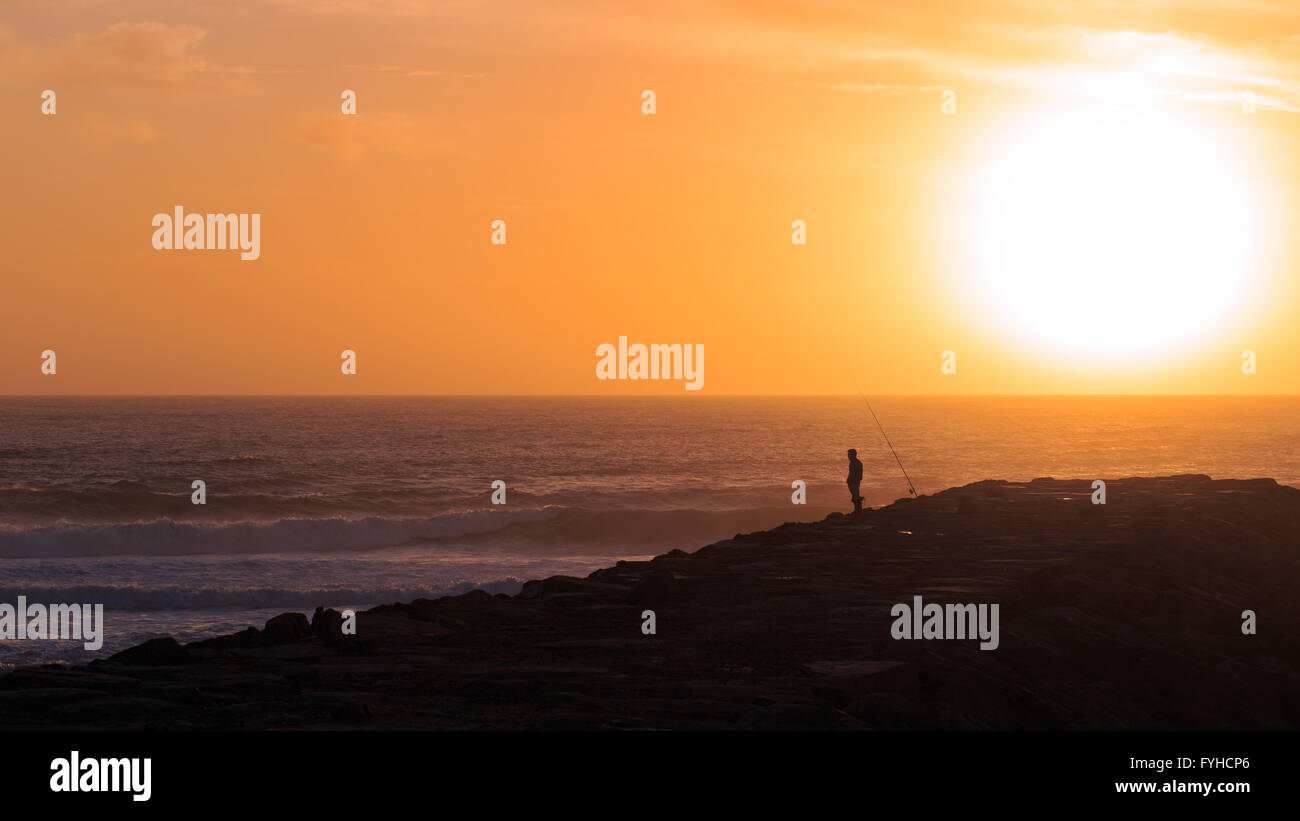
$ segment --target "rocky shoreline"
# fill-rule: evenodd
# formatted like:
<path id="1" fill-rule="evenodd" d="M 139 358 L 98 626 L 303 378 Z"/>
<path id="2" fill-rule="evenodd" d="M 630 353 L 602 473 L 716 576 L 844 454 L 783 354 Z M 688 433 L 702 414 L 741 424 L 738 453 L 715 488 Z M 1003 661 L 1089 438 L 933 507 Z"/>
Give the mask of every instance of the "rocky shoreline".
<path id="1" fill-rule="evenodd" d="M 0 677 L 0 727 L 11 729 L 1295 729 L 1300 726 L 1300 603 L 1300 490 L 1268 480 L 1217 480 L 1196 475 L 1109 480 L 1106 505 L 1091 504 L 1091 480 L 984 481 L 865 512 L 738 536 L 689 553 L 677 550 L 644 562 L 623 562 L 581 578 L 560 576 L 529 582 L 516 597 L 482 592 L 373 608 L 357 615 L 357 635 L 343 635 L 336 611 L 283 614 L 259 628 L 186 645 L 160 638 L 81 667 L 25 667 Z M 981 650 L 977 641 L 898 640 L 891 637 L 891 608 L 916 596 L 935 602 L 999 604 L 1001 636 L 997 650 Z M 1244 610 L 1257 613 L 1258 634 L 1242 634 Z M 655 635 L 641 632 L 645 610 L 655 611 Z"/>

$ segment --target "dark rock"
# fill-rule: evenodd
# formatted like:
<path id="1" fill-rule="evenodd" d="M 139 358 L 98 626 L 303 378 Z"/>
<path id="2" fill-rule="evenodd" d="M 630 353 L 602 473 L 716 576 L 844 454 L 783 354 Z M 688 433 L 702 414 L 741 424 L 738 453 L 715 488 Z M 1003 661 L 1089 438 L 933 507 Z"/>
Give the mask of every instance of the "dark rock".
<path id="1" fill-rule="evenodd" d="M 542 590 L 542 580 L 530 580 L 524 584 L 516 597 L 520 599 L 529 600 L 533 600 L 541 598 Z"/>
<path id="2" fill-rule="evenodd" d="M 189 652 L 172 637 L 163 637 L 149 640 L 139 645 L 123 650 L 110 657 L 109 661 L 129 665 L 152 666 L 185 664 L 192 658 Z"/>
<path id="3" fill-rule="evenodd" d="M 860 518 L 836 516 L 642 561 L 632 560 L 582 579 L 564 576 L 530 582 L 515 598 L 475 594 L 377 607 L 360 614 L 359 636 L 340 636 L 342 614 L 321 607 L 307 626 L 300 615 L 182 648 L 162 639 L 81 668 L 22 668 L 0 676 L 0 729 L 43 727 L 202 729 L 342 728 L 405 729 L 866 729 L 1294 730 L 1300 727 L 1300 667 L 1293 633 L 1282 629 L 1241 636 L 1237 614 L 1248 605 L 1276 624 L 1300 623 L 1300 566 L 1295 559 L 1300 520 L 1300 490 L 1263 480 L 1208 480 L 1195 476 L 1108 480 L 1108 506 L 1089 505 L 1083 479 L 979 483 L 879 508 Z M 1001 602 L 999 649 L 982 651 L 976 641 L 895 641 L 890 638 L 890 605 L 918 592 L 929 602 Z M 656 639 L 644 636 L 632 599 L 658 601 L 671 593 L 671 620 L 661 611 Z M 305 632 L 310 638 L 253 653 L 240 652 Z M 978 515 L 954 515 L 965 496 Z"/>
<path id="4" fill-rule="evenodd" d="M 631 591 L 628 598 L 631 603 L 639 605 L 664 604 L 669 599 L 674 579 L 672 572 L 665 569 L 657 569 L 646 575 Z"/>
<path id="5" fill-rule="evenodd" d="M 436 622 L 440 626 L 460 632 L 464 632 L 470 630 L 470 624 L 464 620 L 445 615 L 441 615 L 437 617 Z"/>
<path id="6" fill-rule="evenodd" d="M 60 722 L 67 723 L 95 722 L 102 719 L 105 714 L 112 714 L 117 721 L 139 721 L 149 718 L 165 716 L 175 711 L 175 704 L 161 699 L 138 697 L 120 697 L 111 699 L 82 700 L 59 705 L 50 710 L 51 717 Z"/>
<path id="7" fill-rule="evenodd" d="M 287 643 L 305 639 L 312 634 L 311 626 L 304 614 L 296 612 L 280 614 L 267 621 L 263 633 L 266 643 L 271 645 Z"/>
<path id="8" fill-rule="evenodd" d="M 311 632 L 323 639 L 342 638 L 342 615 L 339 611 L 318 606 L 315 611 L 311 623 Z"/>
<path id="9" fill-rule="evenodd" d="M 198 651 L 210 650 L 217 651 L 226 651 L 240 648 L 240 643 L 239 634 L 230 634 L 190 643 L 184 646 L 187 650 Z"/>
<path id="10" fill-rule="evenodd" d="M 544 599 L 577 596 L 601 596 L 618 589 L 616 586 L 593 580 L 560 575 L 547 578 L 535 583 L 530 581 L 519 594 L 519 598 L 537 598 Z"/>
<path id="11" fill-rule="evenodd" d="M 836 712 L 832 707 L 821 705 L 795 705 L 777 704 L 752 710 L 741 717 L 740 722 L 741 726 L 751 730 L 778 731 L 831 730 L 837 728 L 838 723 Z"/>
<path id="12" fill-rule="evenodd" d="M 366 705 L 356 702 L 341 702 L 335 706 L 332 712 L 332 719 L 339 721 L 349 722 L 364 721 L 370 714 L 370 710 Z"/>

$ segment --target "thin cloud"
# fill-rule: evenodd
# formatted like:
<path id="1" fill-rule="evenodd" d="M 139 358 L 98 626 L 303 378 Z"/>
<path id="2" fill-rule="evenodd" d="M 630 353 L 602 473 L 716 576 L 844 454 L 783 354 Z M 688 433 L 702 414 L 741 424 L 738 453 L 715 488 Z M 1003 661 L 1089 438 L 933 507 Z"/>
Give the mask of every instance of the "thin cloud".
<path id="1" fill-rule="evenodd" d="M 447 72 L 440 69 L 412 69 L 397 65 L 362 65 L 350 64 L 344 67 L 352 71 L 360 71 L 385 74 L 404 77 L 434 77 L 447 76 Z"/>
<path id="2" fill-rule="evenodd" d="M 86 130 L 89 137 L 102 141 L 122 141 L 146 144 L 157 142 L 163 136 L 151 122 L 138 119 L 112 119 L 96 116 L 87 119 Z"/>
<path id="3" fill-rule="evenodd" d="M 269 4 L 321 15 L 361 17 L 418 17 L 430 15 L 447 3 L 439 3 L 434 0 L 268 0 Z"/>
<path id="4" fill-rule="evenodd" d="M 396 114 L 372 116 L 360 113 L 356 115 L 331 114 L 303 117 L 299 122 L 297 132 L 300 139 L 348 159 L 354 159 L 373 153 L 389 153 L 407 156 L 419 156 L 427 154 L 436 148 L 429 135 L 437 132 L 433 121 L 423 122 L 407 115 Z"/>
<path id="5" fill-rule="evenodd" d="M 736 2 L 718 13 L 684 12 L 684 19 L 655 21 L 626 31 L 637 39 L 617 42 L 620 47 L 641 48 L 652 43 L 701 60 L 725 63 L 750 73 L 762 70 L 774 84 L 797 84 L 856 93 L 892 93 L 950 87 L 1003 88 L 1121 98 L 1143 95 L 1219 104 L 1248 90 L 1256 95 L 1260 107 L 1292 112 L 1300 109 L 1300 65 L 1294 52 L 1300 36 L 1281 33 L 1300 24 L 1300 7 L 1291 2 L 1230 3 L 1208 0 L 1189 4 L 1129 3 L 1118 9 L 1106 3 L 1083 4 L 1073 16 L 1040 4 L 967 0 L 885 10 L 854 2 L 824 2 L 798 7 L 777 0 L 753 4 Z M 1207 31 L 1172 27 L 1172 22 L 1196 22 L 1193 13 L 1222 16 L 1232 7 L 1232 25 Z M 1100 21 L 1094 26 L 1065 23 L 1071 19 Z"/>
<path id="6" fill-rule="evenodd" d="M 928 92 L 948 90 L 951 86 L 909 85 L 877 84 L 846 82 L 835 83 L 817 82 L 797 82 L 791 81 L 782 84 L 789 87 L 806 87 L 845 92 L 872 94 L 876 93 L 893 94 L 900 94 Z"/>
<path id="7" fill-rule="evenodd" d="M 120 22 L 111 24 L 97 34 L 76 34 L 61 41 L 39 44 L 18 41 L 12 29 L 0 33 L 0 74 L 13 82 L 52 85 L 60 83 L 91 87 L 113 87 L 149 90 L 191 90 L 229 86 L 241 76 L 258 72 L 246 67 L 220 65 L 197 52 L 206 35 L 205 29 L 189 25 L 173 25 L 156 22 Z"/>

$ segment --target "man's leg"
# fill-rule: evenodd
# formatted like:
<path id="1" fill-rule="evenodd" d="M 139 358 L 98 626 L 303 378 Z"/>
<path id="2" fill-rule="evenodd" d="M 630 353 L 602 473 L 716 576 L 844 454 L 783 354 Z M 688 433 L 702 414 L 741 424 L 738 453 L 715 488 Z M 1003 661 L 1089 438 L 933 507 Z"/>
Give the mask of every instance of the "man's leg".
<path id="1" fill-rule="evenodd" d="M 860 494 L 859 486 L 851 484 L 849 487 L 853 501 L 855 514 L 862 512 L 862 498 Z"/>

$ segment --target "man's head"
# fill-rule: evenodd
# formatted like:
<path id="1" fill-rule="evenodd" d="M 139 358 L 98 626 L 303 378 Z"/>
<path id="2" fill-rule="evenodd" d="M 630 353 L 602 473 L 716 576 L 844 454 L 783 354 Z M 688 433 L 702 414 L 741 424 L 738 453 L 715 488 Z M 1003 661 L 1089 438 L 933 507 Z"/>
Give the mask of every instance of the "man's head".
<path id="1" fill-rule="evenodd" d="M 852 459 L 852 458 L 856 458 L 856 450 L 854 449 L 849 449 L 847 452 L 848 457 Z"/>

